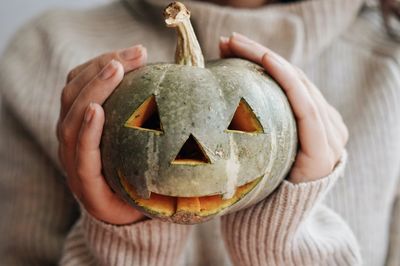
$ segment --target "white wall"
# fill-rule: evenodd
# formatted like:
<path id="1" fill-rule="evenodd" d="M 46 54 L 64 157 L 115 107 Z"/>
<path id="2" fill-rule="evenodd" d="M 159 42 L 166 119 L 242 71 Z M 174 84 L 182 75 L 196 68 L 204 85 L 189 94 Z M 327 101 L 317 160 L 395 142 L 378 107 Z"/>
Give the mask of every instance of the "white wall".
<path id="1" fill-rule="evenodd" d="M 88 8 L 88 7 L 112 1 L 110 0 L 43 0 L 2 0 L 0 3 L 0 54 L 2 53 L 8 41 L 13 34 L 16 30 L 20 26 L 25 22 L 37 14 L 49 8 L 56 7 L 81 8 Z"/>

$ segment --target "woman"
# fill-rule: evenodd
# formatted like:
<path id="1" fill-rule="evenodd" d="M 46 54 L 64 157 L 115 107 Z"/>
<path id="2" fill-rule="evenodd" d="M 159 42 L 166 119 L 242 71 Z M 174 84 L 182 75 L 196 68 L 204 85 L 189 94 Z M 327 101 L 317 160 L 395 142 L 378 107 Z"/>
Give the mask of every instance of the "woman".
<path id="1" fill-rule="evenodd" d="M 271 196 L 252 207 L 202 225 L 186 226 L 165 223 L 148 219 L 113 195 L 103 179 L 99 154 L 99 143 L 104 117 L 101 105 L 127 72 L 134 70 L 147 62 L 171 61 L 175 43 L 173 34 L 164 27 L 160 14 L 167 1 L 159 0 L 127 0 L 83 12 L 55 11 L 45 14 L 19 31 L 2 60 L 0 84 L 4 101 L 2 115 L 2 146 L 1 209 L 4 218 L 1 222 L 1 247 L 3 264 L 55 264 L 58 260 L 63 265 L 103 264 L 108 265 L 220 265 L 232 263 L 236 265 L 360 265 L 396 265 L 399 261 L 399 205 L 395 203 L 399 196 L 400 127 L 399 54 L 398 45 L 387 37 L 375 11 L 363 7 L 363 1 L 331 0 L 273 4 L 266 1 L 214 0 L 218 5 L 199 1 L 187 2 L 205 58 L 238 56 L 251 60 L 263 66 L 285 90 L 298 122 L 300 149 L 288 178 Z M 80 200 L 81 217 L 71 193 Z M 344 150 L 349 131 L 350 137 L 347 147 L 349 161 Z M 57 126 L 58 140 L 52 131 Z"/>

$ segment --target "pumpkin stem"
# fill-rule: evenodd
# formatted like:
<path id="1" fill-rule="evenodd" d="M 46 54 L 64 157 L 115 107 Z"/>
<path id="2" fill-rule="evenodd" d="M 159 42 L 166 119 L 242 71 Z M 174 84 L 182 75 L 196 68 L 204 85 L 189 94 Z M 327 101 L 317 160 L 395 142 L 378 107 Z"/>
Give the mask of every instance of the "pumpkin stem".
<path id="1" fill-rule="evenodd" d="M 165 22 L 168 27 L 176 27 L 178 35 L 176 51 L 175 56 L 175 63 L 177 64 L 200 67 L 204 67 L 204 60 L 202 52 L 199 44 L 190 21 L 190 12 L 182 3 L 178 2 L 173 2 L 166 7 L 164 11 Z"/>

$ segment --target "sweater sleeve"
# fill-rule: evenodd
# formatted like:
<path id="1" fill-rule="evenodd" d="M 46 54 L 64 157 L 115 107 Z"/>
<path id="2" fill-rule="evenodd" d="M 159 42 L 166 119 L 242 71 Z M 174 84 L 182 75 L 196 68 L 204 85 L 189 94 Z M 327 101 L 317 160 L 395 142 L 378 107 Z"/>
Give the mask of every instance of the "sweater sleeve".
<path id="1" fill-rule="evenodd" d="M 0 119 L 1 128 L 0 133 L 0 211 L 1 215 L 0 222 L 0 264 L 5 266 L 22 265 L 55 265 L 59 259 L 65 237 L 77 217 L 78 211 L 77 206 L 67 188 L 60 173 L 49 158 L 21 124 L 19 120 L 9 109 L 7 102 L 1 104 Z"/>
<path id="2" fill-rule="evenodd" d="M 49 108 L 51 101 L 47 101 L 52 95 L 50 88 L 55 88 L 57 76 L 47 68 L 47 59 L 50 55 L 44 56 L 46 48 L 43 44 L 43 36 L 39 34 L 39 29 L 32 25 L 26 25 L 18 32 L 8 46 L 0 62 L 0 90 L 1 94 L 0 127 L 0 253 L 0 265 L 56 265 L 61 255 L 64 240 L 66 235 L 78 217 L 78 208 L 66 186 L 64 178 L 56 164 L 56 152 L 51 153 L 49 147 L 56 151 L 54 128 L 50 124 L 55 120 L 48 118 L 55 114 Z"/>
<path id="3" fill-rule="evenodd" d="M 295 184 L 285 181 L 281 185 L 275 192 L 266 199 L 249 208 L 223 217 L 221 225 L 225 242 L 231 256 L 232 262 L 237 265 L 361 265 L 361 258 L 358 244 L 351 230 L 341 217 L 322 203 L 323 198 L 342 173 L 346 159 L 345 154 L 339 163 L 331 174 L 318 180 L 311 182 Z"/>
<path id="4" fill-rule="evenodd" d="M 81 265 L 113 265 L 117 266 L 130 265 L 180 265 L 183 258 L 183 252 L 188 237 L 191 230 L 191 226 L 181 225 L 163 222 L 158 220 L 148 220 L 129 225 L 119 226 L 108 224 L 98 220 L 81 208 L 82 212 L 82 216 L 71 231 L 66 241 L 60 265 L 64 266 Z"/>

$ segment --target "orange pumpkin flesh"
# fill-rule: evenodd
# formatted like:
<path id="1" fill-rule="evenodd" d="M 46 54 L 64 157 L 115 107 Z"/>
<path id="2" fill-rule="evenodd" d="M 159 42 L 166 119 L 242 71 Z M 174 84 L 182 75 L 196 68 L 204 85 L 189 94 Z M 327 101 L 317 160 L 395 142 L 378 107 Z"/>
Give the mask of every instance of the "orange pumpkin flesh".
<path id="1" fill-rule="evenodd" d="M 143 208 L 146 212 L 159 218 L 173 221 L 181 223 L 186 223 L 190 224 L 199 222 L 199 220 L 205 220 L 206 217 L 220 212 L 224 209 L 232 205 L 238 201 L 255 187 L 261 179 L 261 177 L 254 180 L 237 188 L 235 194 L 230 199 L 223 199 L 222 195 L 215 195 L 199 197 L 175 197 L 162 195 L 152 192 L 149 199 L 144 199 L 139 196 L 133 186 L 129 184 L 125 177 L 120 172 L 119 175 L 120 181 L 125 190 L 138 207 Z"/>

